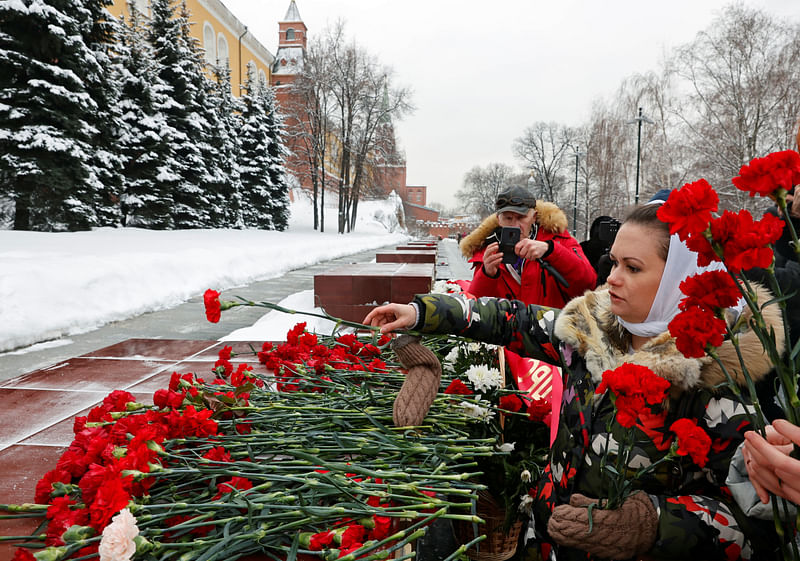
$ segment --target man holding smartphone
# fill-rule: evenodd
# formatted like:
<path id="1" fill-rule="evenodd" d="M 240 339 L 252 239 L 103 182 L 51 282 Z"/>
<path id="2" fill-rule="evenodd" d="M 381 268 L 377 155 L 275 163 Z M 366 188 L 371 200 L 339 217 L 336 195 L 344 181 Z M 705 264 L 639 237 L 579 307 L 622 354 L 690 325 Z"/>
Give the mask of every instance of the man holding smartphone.
<path id="1" fill-rule="evenodd" d="M 498 194 L 495 204 L 496 212 L 488 217 L 479 227 L 463 239 L 460 245 L 462 252 L 474 266 L 473 278 L 468 291 L 478 297 L 489 296 L 520 300 L 528 304 L 537 304 L 560 308 L 572 298 L 595 286 L 596 274 L 577 241 L 569 234 L 566 215 L 555 204 L 538 201 L 525 187 L 513 186 Z M 520 237 L 515 243 L 515 229 Z"/>

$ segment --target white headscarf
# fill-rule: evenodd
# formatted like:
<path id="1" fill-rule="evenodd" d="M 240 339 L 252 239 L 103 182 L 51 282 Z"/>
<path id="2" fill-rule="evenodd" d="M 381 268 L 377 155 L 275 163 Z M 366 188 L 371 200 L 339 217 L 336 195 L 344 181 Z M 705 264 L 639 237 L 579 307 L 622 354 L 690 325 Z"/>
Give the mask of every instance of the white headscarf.
<path id="1" fill-rule="evenodd" d="M 684 295 L 680 290 L 680 282 L 689 277 L 710 270 L 724 269 L 724 264 L 717 262 L 713 263 L 706 267 L 698 267 L 697 262 L 697 253 L 691 250 L 675 234 L 670 237 L 668 254 L 663 273 L 657 292 L 647 318 L 641 323 L 632 323 L 617 317 L 620 324 L 632 334 L 644 337 L 650 337 L 658 335 L 666 331 L 669 323 L 679 311 L 678 305 Z"/>

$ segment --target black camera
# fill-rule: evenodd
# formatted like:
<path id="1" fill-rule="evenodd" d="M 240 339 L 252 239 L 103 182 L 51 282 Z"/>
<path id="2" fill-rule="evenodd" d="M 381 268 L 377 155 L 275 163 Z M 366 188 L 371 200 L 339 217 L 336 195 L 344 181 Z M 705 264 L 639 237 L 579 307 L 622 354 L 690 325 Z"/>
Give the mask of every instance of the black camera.
<path id="1" fill-rule="evenodd" d="M 521 231 L 519 227 L 501 227 L 499 235 L 499 248 L 503 255 L 502 262 L 508 264 L 514 263 L 519 259 L 515 252 L 515 246 L 520 241 Z"/>
<path id="2" fill-rule="evenodd" d="M 598 223 L 597 238 L 607 246 L 610 247 L 614 241 L 617 233 L 621 224 L 620 221 L 613 218 L 609 218 L 611 219 Z"/>

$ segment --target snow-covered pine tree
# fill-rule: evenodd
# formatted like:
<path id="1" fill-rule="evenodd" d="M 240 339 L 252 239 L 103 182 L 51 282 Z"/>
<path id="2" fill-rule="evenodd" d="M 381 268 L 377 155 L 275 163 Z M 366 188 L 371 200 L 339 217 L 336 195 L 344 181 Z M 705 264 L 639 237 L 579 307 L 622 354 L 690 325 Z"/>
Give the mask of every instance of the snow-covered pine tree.
<path id="1" fill-rule="evenodd" d="M 227 225 L 226 211 L 227 207 L 227 198 L 231 190 L 228 178 L 223 170 L 227 155 L 221 152 L 226 142 L 222 137 L 224 128 L 220 122 L 216 84 L 210 77 L 215 71 L 207 65 L 203 50 L 196 39 L 191 35 L 190 16 L 185 0 L 181 1 L 179 15 L 180 27 L 184 48 L 194 62 L 198 72 L 192 75 L 194 82 L 194 88 L 197 93 L 194 124 L 197 128 L 197 142 L 205 167 L 205 175 L 201 177 L 200 187 L 204 197 L 208 202 L 206 227 L 219 228 Z M 227 61 L 217 61 L 221 64 L 227 64 Z"/>
<path id="2" fill-rule="evenodd" d="M 247 77 L 240 100 L 243 105 L 240 130 L 241 148 L 239 155 L 239 165 L 242 188 L 242 215 L 245 226 L 252 228 L 275 229 L 272 217 L 273 210 L 271 203 L 272 186 L 270 172 L 272 162 L 269 151 L 271 141 L 269 125 L 254 67 L 251 63 L 247 66 Z"/>
<path id="3" fill-rule="evenodd" d="M 112 4 L 112 0 L 83 0 L 87 13 L 87 20 L 83 22 L 84 40 L 94 55 L 93 72 L 83 76 L 87 90 L 97 105 L 97 111 L 91 115 L 95 132 L 92 139 L 93 149 L 91 153 L 92 179 L 95 185 L 94 196 L 94 206 L 99 226 L 119 226 L 122 218 L 120 200 L 123 189 L 122 160 L 119 144 L 121 129 L 118 82 L 114 78 L 118 73 L 119 58 L 115 49 L 121 29 L 120 22 L 105 9 Z"/>
<path id="4" fill-rule="evenodd" d="M 182 178 L 175 170 L 178 166 L 174 159 L 172 140 L 178 135 L 169 125 L 164 111 L 171 102 L 168 89 L 158 76 L 158 68 L 151 45 L 147 42 L 140 15 L 133 2 L 128 2 L 130 18 L 122 27 L 118 49 L 121 64 L 117 78 L 120 89 L 119 107 L 122 130 L 119 143 L 123 161 L 123 173 L 125 180 L 125 190 L 122 196 L 122 220 L 125 225 L 155 229 L 172 229 L 174 225 L 172 214 L 173 203 L 172 194 Z"/>
<path id="5" fill-rule="evenodd" d="M 175 14 L 173 0 L 151 0 L 150 42 L 154 46 L 155 56 L 160 65 L 158 75 L 169 88 L 172 103 L 165 108 L 168 125 L 177 133 L 172 142 L 177 164 L 175 171 L 181 178 L 172 194 L 174 202 L 173 213 L 174 227 L 179 228 L 204 228 L 210 223 L 209 210 L 212 203 L 203 189 L 208 173 L 201 145 L 208 142 L 209 124 L 205 121 L 201 107 L 205 92 L 203 88 L 198 88 L 198 76 L 204 78 L 203 69 L 186 39 L 181 27 L 189 24 L 184 18 Z"/>
<path id="6" fill-rule="evenodd" d="M 271 211 L 274 229 L 282 231 L 288 227 L 289 211 L 288 184 L 286 175 L 285 162 L 289 153 L 283 140 L 283 117 L 279 114 L 273 89 L 267 86 L 264 80 L 260 77 L 258 92 L 260 102 L 266 115 L 267 130 L 270 141 L 268 151 L 270 158 L 269 174 L 271 187 L 270 192 Z"/>
<path id="7" fill-rule="evenodd" d="M 240 115 L 242 111 L 242 104 L 233 94 L 231 88 L 231 73 L 229 64 L 225 61 L 213 68 L 215 80 L 215 87 L 212 93 L 212 100 L 217 110 L 217 126 L 214 143 L 219 167 L 225 181 L 223 186 L 221 207 L 223 211 L 221 226 L 239 228 L 243 227 L 241 203 L 242 187 L 238 162 L 241 148 L 240 131 Z"/>
<path id="8" fill-rule="evenodd" d="M 14 229 L 52 231 L 87 229 L 98 224 L 94 206 L 94 189 L 91 142 L 96 131 L 92 114 L 97 112 L 97 105 L 87 91 L 82 77 L 96 72 L 95 58 L 83 39 L 81 24 L 89 19 L 82 2 L 77 0 L 20 0 L 12 2 L 0 2 L 0 179 L 0 189 L 15 200 Z"/>

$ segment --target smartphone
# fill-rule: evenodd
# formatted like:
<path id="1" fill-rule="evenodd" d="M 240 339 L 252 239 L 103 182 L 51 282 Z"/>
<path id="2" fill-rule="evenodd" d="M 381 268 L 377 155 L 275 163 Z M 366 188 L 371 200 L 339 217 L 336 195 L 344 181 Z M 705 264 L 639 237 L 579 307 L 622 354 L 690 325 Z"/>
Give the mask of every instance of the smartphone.
<path id="1" fill-rule="evenodd" d="M 503 255 L 502 262 L 508 264 L 514 263 L 519 259 L 514 250 L 516 244 L 520 241 L 521 231 L 519 227 L 503 227 L 500 229 L 499 244 L 499 248 Z"/>

